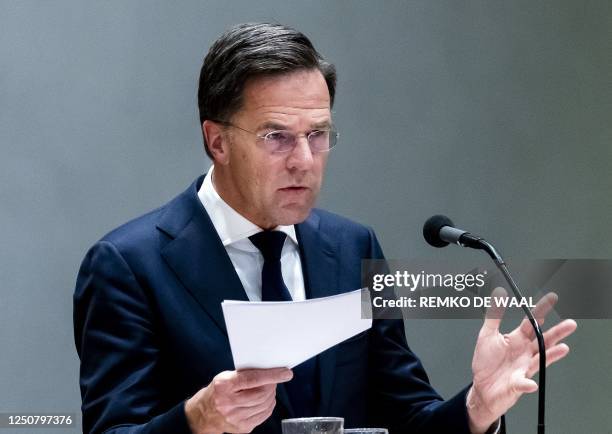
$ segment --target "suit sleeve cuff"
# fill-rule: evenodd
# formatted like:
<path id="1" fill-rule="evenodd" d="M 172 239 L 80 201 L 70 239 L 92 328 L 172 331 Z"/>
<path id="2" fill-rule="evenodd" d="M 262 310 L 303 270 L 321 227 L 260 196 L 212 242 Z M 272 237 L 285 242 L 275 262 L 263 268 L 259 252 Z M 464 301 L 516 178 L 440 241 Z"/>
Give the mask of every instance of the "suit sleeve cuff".
<path id="1" fill-rule="evenodd" d="M 151 432 L 154 433 L 159 433 L 188 434 L 192 434 L 192 433 L 189 427 L 185 411 L 185 402 L 182 401 L 167 412 L 153 418 L 150 422 Z"/>

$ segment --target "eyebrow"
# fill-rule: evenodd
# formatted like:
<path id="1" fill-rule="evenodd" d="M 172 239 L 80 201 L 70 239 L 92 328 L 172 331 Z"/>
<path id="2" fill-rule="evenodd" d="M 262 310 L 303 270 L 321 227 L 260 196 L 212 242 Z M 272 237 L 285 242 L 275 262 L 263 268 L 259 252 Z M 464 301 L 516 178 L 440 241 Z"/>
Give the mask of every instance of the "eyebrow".
<path id="1" fill-rule="evenodd" d="M 273 121 L 268 121 L 260 125 L 257 129 L 258 131 L 267 129 L 270 130 L 285 130 L 290 129 L 286 125 Z M 331 128 L 331 120 L 326 120 L 324 121 L 318 122 L 311 124 L 310 128 L 312 129 Z"/>
<path id="2" fill-rule="evenodd" d="M 288 129 L 287 126 L 273 121 L 269 121 L 260 125 L 257 129 L 258 130 L 262 130 L 266 129 L 273 130 L 284 130 Z"/>
<path id="3" fill-rule="evenodd" d="M 316 129 L 323 129 L 323 128 L 327 129 L 331 128 L 332 123 L 331 122 L 330 120 L 326 120 L 324 121 L 319 122 L 312 124 L 311 123 L 311 128 Z"/>

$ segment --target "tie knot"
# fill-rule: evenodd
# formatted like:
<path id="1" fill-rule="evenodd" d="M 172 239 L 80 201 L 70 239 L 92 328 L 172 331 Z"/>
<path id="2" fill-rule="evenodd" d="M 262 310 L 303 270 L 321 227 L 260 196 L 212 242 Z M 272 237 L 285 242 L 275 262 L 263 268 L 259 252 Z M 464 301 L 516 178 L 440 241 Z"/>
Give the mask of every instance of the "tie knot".
<path id="1" fill-rule="evenodd" d="M 259 249 L 263 256 L 265 261 L 270 261 L 268 260 L 276 261 L 280 260 L 283 245 L 286 238 L 286 233 L 278 231 L 263 231 L 249 237 L 252 243 Z"/>

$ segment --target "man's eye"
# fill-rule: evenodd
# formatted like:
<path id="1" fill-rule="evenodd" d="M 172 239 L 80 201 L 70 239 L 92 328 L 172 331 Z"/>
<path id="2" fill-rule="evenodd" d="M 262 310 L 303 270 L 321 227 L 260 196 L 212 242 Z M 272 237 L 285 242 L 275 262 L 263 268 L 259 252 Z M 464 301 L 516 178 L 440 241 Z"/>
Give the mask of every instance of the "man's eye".
<path id="1" fill-rule="evenodd" d="M 328 144 L 330 131 L 328 130 L 315 130 L 309 134 L 309 142 L 312 144 L 321 145 Z"/>
<path id="2" fill-rule="evenodd" d="M 323 130 L 314 130 L 308 135 L 313 138 L 324 137 L 328 132 L 329 131 Z"/>
<path id="3" fill-rule="evenodd" d="M 291 133 L 284 131 L 274 131 L 267 134 L 266 137 L 269 140 L 271 140 L 280 144 L 282 144 L 291 143 L 291 139 L 292 137 Z"/>
<path id="4" fill-rule="evenodd" d="M 272 140 L 278 140 L 282 133 L 278 131 L 272 131 L 274 132 L 270 132 L 265 135 L 266 138 Z"/>

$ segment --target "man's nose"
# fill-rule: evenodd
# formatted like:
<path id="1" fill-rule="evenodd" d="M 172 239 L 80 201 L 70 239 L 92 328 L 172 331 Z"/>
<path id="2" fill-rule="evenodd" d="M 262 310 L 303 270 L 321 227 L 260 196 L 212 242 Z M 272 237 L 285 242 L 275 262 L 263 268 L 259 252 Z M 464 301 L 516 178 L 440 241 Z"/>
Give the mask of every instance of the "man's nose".
<path id="1" fill-rule="evenodd" d="M 303 135 L 296 138 L 297 142 L 295 146 L 288 157 L 287 163 L 288 169 L 295 169 L 303 171 L 311 169 L 314 161 L 313 154 L 308 143 L 308 139 Z"/>

